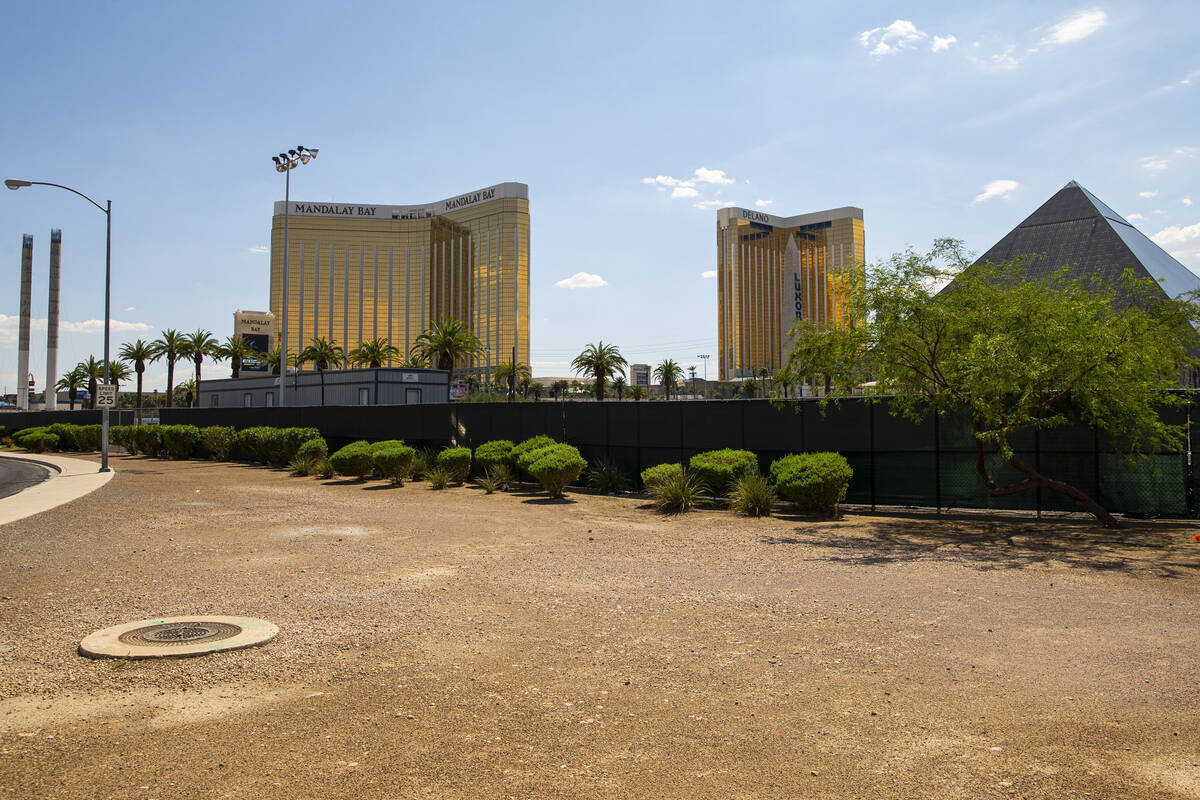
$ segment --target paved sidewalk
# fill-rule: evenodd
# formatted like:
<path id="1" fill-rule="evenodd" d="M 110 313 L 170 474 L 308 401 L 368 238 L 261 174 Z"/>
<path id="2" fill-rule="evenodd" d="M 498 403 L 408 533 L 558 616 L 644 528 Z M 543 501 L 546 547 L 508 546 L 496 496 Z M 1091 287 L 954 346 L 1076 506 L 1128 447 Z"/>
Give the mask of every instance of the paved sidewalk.
<path id="1" fill-rule="evenodd" d="M 64 457 L 52 454 L 44 454 L 0 452 L 0 458 L 18 460 L 43 465 L 51 470 L 51 478 L 9 497 L 0 498 L 0 526 L 46 511 L 84 496 L 106 484 L 114 476 L 114 472 L 100 473 L 98 464 L 84 459 Z"/>

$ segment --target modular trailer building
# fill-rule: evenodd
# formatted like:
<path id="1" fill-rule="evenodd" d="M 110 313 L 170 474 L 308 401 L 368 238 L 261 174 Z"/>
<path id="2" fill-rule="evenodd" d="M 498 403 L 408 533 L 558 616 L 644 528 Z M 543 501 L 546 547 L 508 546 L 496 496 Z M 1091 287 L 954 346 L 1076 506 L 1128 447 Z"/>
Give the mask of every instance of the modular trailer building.
<path id="1" fill-rule="evenodd" d="M 363 368 L 357 369 L 291 372 L 287 377 L 285 406 L 313 406 L 445 404 L 449 402 L 449 372 L 444 370 L 399 368 Z M 200 381 L 199 406 L 205 408 L 273 407 L 279 405 L 280 377 L 272 375 Z"/>

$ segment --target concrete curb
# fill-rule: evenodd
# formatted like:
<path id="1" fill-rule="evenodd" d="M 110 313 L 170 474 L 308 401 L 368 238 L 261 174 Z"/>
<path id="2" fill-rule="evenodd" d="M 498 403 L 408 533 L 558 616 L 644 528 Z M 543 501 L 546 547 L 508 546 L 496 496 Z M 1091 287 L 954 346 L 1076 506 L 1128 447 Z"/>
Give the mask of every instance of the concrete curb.
<path id="1" fill-rule="evenodd" d="M 6 498 L 0 499 L 0 525 L 14 522 L 70 502 L 94 491 L 112 479 L 114 472 L 100 473 L 95 462 L 46 454 L 29 455 L 0 452 L 0 458 L 9 458 L 38 464 L 52 470 L 50 477 L 41 483 Z"/>

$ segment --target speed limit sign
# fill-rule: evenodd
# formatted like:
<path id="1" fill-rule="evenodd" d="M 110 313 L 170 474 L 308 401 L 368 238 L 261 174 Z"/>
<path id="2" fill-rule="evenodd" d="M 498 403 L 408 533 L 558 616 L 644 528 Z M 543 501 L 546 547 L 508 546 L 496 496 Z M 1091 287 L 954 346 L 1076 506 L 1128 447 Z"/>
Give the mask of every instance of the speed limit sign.
<path id="1" fill-rule="evenodd" d="M 116 407 L 116 390 L 117 388 L 115 384 L 98 384 L 97 389 L 96 408 L 107 408 L 111 409 Z"/>

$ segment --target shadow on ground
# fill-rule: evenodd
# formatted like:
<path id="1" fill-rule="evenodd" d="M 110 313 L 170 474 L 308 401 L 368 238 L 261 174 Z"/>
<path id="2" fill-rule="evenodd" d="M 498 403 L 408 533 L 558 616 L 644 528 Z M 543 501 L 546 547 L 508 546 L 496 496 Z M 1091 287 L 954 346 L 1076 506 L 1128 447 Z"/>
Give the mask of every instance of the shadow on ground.
<path id="1" fill-rule="evenodd" d="M 1191 541 L 1198 528 L 1194 522 L 1133 523 L 1116 532 L 1098 527 L 1095 523 L 1069 521 L 1033 522 L 955 517 L 936 518 L 915 516 L 909 518 L 863 519 L 864 525 L 843 526 L 833 521 L 817 526 L 795 528 L 793 535 L 761 537 L 761 543 L 780 546 L 801 545 L 814 549 L 810 560 L 860 565 L 875 565 L 921 561 L 955 562 L 982 570 L 1029 568 L 1046 564 L 1064 565 L 1089 571 L 1152 575 L 1171 578 L 1194 577 L 1200 573 L 1200 543 Z"/>

